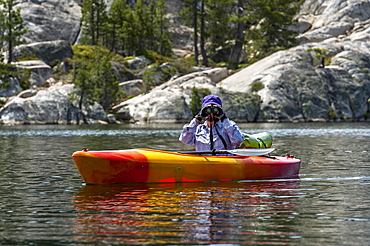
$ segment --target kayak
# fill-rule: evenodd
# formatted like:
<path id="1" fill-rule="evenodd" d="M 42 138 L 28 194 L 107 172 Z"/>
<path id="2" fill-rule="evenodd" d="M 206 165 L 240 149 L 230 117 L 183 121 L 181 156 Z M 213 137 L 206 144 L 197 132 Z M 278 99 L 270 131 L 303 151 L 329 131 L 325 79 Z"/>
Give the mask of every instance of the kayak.
<path id="1" fill-rule="evenodd" d="M 73 153 L 72 157 L 78 170 L 86 184 L 117 184 L 140 183 L 155 183 L 188 182 L 227 181 L 254 180 L 284 178 L 297 178 L 299 173 L 300 165 L 300 160 L 290 156 L 251 156 L 229 155 L 203 155 L 192 153 L 186 153 L 149 149 L 133 149 L 101 151 L 91 151 L 85 149 Z"/>

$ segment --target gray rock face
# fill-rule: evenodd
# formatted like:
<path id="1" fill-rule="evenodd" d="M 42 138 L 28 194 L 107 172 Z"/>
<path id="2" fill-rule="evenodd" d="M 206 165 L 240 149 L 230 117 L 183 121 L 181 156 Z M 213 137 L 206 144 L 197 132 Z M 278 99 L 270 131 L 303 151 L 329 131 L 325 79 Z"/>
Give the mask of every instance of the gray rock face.
<path id="1" fill-rule="evenodd" d="M 301 9 L 298 20 L 301 23 L 302 33 L 299 37 L 301 41 L 306 43 L 323 41 L 330 38 L 349 34 L 357 23 L 367 21 L 370 15 L 370 2 L 366 0 L 347 1 L 345 0 L 328 0 L 324 1 L 310 0 L 305 0 Z"/>
<path id="2" fill-rule="evenodd" d="M 228 76 L 228 71 L 222 67 L 210 70 L 188 74 L 177 79 L 171 80 L 155 88 L 149 94 L 142 94 L 134 98 L 127 100 L 114 108 L 115 113 L 122 119 L 134 122 L 146 122 L 150 123 L 167 122 L 180 122 L 193 117 L 192 113 L 189 107 L 191 90 L 195 86 L 198 88 L 206 88 L 216 93 L 220 91 L 215 86 L 217 82 Z"/>
<path id="3" fill-rule="evenodd" d="M 257 93 L 262 99 L 260 120 L 277 120 L 281 121 L 302 120 L 354 119 L 362 119 L 369 110 L 367 102 L 370 97 L 370 59 L 368 55 L 370 51 L 370 25 L 367 21 L 361 27 L 344 38 L 333 38 L 320 43 L 304 44 L 288 50 L 278 52 L 223 80 L 217 86 L 236 92 L 249 92 L 252 84 L 260 81 L 265 87 Z M 310 48 L 328 49 L 328 55 L 331 59 L 330 64 L 323 68 L 315 66 L 314 59 L 311 53 L 306 50 Z"/>
<path id="4" fill-rule="evenodd" d="M 11 77 L 9 80 L 9 85 L 8 87 L 1 90 L 0 91 L 0 97 L 11 97 L 19 93 L 22 89 L 18 80 L 18 79 Z"/>
<path id="5" fill-rule="evenodd" d="M 31 71 L 30 85 L 33 86 L 41 87 L 45 86 L 46 81 L 53 76 L 52 74 L 51 67 L 43 62 L 44 61 L 35 60 L 31 60 L 29 61 L 22 61 L 14 63 L 17 67 L 28 69 Z"/>
<path id="6" fill-rule="evenodd" d="M 138 80 L 132 80 L 120 83 L 119 86 L 121 90 L 126 92 L 126 97 L 131 96 L 136 96 L 142 93 L 142 92 L 144 88 L 144 84 L 142 80 L 140 79 L 136 79 Z"/>
<path id="7" fill-rule="evenodd" d="M 58 84 L 51 87 L 47 90 L 39 90 L 36 94 L 33 92 L 26 96 L 23 93 L 9 101 L 4 107 L 0 109 L 0 122 L 4 124 L 79 124 L 84 123 L 84 117 L 75 105 L 70 102 L 69 95 L 73 90 L 73 85 L 66 85 Z M 89 123 L 98 123 L 99 120 L 107 121 L 107 117 L 103 109 L 100 105 L 94 105 L 83 110 L 86 117 L 86 121 Z"/>
<path id="8" fill-rule="evenodd" d="M 25 25 L 29 29 L 24 39 L 29 43 L 44 41 L 64 40 L 72 44 L 76 41 L 80 31 L 80 25 L 82 14 L 80 4 L 83 1 L 77 0 L 33 0 L 31 1 L 19 1 L 16 7 L 21 7 L 21 12 Z"/>
<path id="9" fill-rule="evenodd" d="M 62 40 L 56 40 L 54 41 L 36 42 L 34 43 L 22 45 L 17 46 L 14 51 L 14 58 L 17 59 L 17 58 L 28 54 L 35 55 L 36 57 L 50 65 L 54 60 L 58 60 L 61 62 L 65 58 L 72 58 L 73 54 L 72 48 L 70 44 L 66 41 Z"/>
<path id="10" fill-rule="evenodd" d="M 132 59 L 130 59 L 126 60 L 129 65 L 129 68 L 133 70 L 143 69 L 144 68 L 151 63 L 150 62 L 150 61 L 144 57 L 142 56 L 138 56 L 140 57 L 135 57 Z"/>

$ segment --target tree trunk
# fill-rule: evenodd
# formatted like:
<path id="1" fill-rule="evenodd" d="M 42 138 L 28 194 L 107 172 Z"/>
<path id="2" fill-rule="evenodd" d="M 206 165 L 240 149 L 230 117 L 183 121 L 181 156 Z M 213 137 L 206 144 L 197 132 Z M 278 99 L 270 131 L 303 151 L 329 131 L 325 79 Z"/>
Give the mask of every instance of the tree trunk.
<path id="1" fill-rule="evenodd" d="M 10 64 L 12 62 L 13 58 L 13 44 L 12 40 L 9 40 L 8 47 L 9 51 L 8 49 L 8 59 L 7 63 Z"/>
<path id="2" fill-rule="evenodd" d="M 197 5 L 197 0 L 194 0 L 193 5 L 193 18 L 194 36 L 194 55 L 195 61 L 197 65 L 199 64 L 198 57 L 199 54 L 198 49 L 198 29 L 197 25 L 198 20 Z"/>
<path id="3" fill-rule="evenodd" d="M 201 3 L 201 32 L 200 30 L 201 35 L 200 40 L 201 38 L 200 46 L 201 52 L 203 59 L 203 65 L 208 66 L 208 61 L 205 49 L 205 37 L 204 39 L 205 33 L 204 29 L 205 27 L 205 17 L 204 4 L 204 0 Z"/>
<path id="4" fill-rule="evenodd" d="M 237 36 L 235 42 L 235 44 L 232 50 L 232 52 L 230 58 L 230 67 L 233 69 L 237 69 L 238 67 L 239 61 L 241 54 L 244 41 L 244 36 L 245 38 L 244 31 L 244 22 L 240 22 L 239 20 L 237 27 Z M 238 0 L 238 19 L 242 17 L 244 13 L 243 4 L 243 0 Z"/>
<path id="5" fill-rule="evenodd" d="M 110 51 L 116 51 L 116 46 L 115 48 L 116 44 L 116 25 L 114 22 L 112 26 L 111 41 L 111 46 Z"/>
<path id="6" fill-rule="evenodd" d="M 81 111 L 81 114 L 83 117 L 84 124 L 88 124 L 88 122 L 86 116 L 83 111 L 82 109 L 83 105 L 84 96 L 85 92 L 84 94 L 84 89 L 82 89 L 82 91 L 80 95 L 80 98 L 78 103 L 79 107 L 78 106 L 80 113 Z"/>
<path id="7" fill-rule="evenodd" d="M 12 24 L 9 22 L 12 22 L 12 8 L 13 6 L 9 7 L 8 8 L 8 15 L 9 19 L 8 30 L 8 38 L 9 36 L 8 45 L 8 59 L 7 63 L 10 64 L 12 62 L 13 58 L 13 38 L 14 40 L 12 29 Z"/>
<path id="8" fill-rule="evenodd" d="M 96 27 L 96 44 L 99 45 L 103 45 L 100 42 L 100 27 L 101 23 L 100 16 L 101 15 L 100 10 L 100 4 L 98 4 L 97 9 Z"/>

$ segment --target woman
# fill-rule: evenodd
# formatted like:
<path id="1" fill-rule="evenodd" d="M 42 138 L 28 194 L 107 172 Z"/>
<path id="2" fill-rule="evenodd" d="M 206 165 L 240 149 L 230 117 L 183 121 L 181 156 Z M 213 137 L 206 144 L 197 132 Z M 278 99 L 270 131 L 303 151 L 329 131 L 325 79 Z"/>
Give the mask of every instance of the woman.
<path id="1" fill-rule="evenodd" d="M 196 151 L 221 150 L 229 150 L 234 149 L 243 141 L 244 137 L 237 124 L 234 122 L 228 119 L 222 109 L 222 101 L 218 96 L 212 95 L 208 95 L 203 98 L 201 110 L 189 124 L 184 125 L 182 133 L 179 138 L 180 141 L 188 145 L 195 145 Z M 202 119 L 206 121 L 202 125 L 201 123 Z"/>

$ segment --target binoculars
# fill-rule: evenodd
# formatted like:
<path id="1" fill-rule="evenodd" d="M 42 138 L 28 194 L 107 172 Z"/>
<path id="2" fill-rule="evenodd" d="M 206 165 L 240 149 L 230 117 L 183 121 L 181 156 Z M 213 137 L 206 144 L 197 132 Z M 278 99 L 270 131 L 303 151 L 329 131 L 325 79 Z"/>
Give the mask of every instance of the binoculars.
<path id="1" fill-rule="evenodd" d="M 201 112 L 201 116 L 206 117 L 210 114 L 213 113 L 214 116 L 218 116 L 222 115 L 223 111 L 222 112 L 222 108 L 215 106 L 206 106 L 208 107 L 204 107 Z"/>

